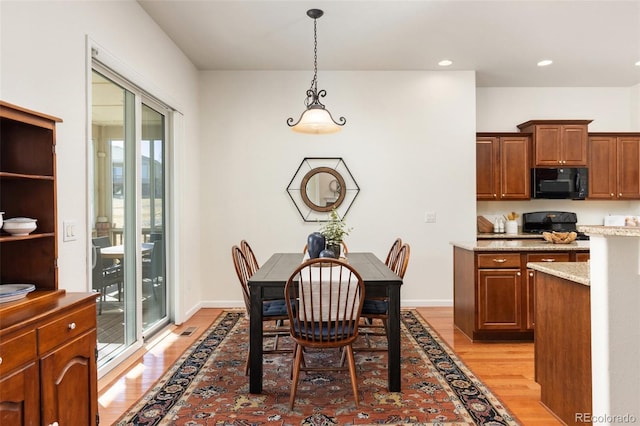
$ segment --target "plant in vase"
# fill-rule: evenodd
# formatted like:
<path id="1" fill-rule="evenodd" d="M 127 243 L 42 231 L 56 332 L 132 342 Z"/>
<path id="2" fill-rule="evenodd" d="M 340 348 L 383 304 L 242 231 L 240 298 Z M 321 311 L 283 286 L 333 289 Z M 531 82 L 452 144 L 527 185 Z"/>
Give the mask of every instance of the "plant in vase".
<path id="1" fill-rule="evenodd" d="M 341 247 L 344 237 L 348 235 L 352 228 L 349 228 L 345 222 L 341 219 L 334 208 L 330 211 L 329 221 L 323 225 L 320 231 L 325 238 L 326 244 L 326 248 L 333 251 L 336 259 L 340 257 Z"/>

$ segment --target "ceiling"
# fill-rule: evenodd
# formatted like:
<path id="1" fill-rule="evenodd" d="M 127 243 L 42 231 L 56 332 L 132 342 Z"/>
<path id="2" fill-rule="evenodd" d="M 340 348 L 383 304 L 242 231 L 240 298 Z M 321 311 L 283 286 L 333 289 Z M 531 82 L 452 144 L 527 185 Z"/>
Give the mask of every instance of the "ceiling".
<path id="1" fill-rule="evenodd" d="M 309 8 L 322 8 L 326 14 L 318 20 L 318 67 L 320 79 L 323 70 L 476 70 L 476 86 L 498 87 L 629 87 L 640 83 L 640 66 L 633 65 L 640 60 L 640 0 L 613 1 L 553 0 L 527 1 L 523 0 L 471 1 L 449 0 L 306 1 L 234 0 L 136 0 L 139 4 L 200 70 L 308 70 L 313 71 L 313 20 L 305 15 Z M 453 65 L 443 69 L 437 63 L 443 59 L 452 59 Z M 554 60 L 551 66 L 537 67 L 537 62 L 544 59 Z"/>

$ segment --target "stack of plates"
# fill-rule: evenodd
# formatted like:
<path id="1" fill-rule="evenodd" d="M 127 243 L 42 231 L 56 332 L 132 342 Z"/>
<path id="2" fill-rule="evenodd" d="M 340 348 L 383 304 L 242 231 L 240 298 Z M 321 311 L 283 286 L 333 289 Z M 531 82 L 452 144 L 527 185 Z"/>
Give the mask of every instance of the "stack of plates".
<path id="1" fill-rule="evenodd" d="M 0 303 L 3 303 L 18 300 L 25 297 L 31 291 L 35 290 L 35 285 L 31 284 L 4 284 L 0 286 Z"/>

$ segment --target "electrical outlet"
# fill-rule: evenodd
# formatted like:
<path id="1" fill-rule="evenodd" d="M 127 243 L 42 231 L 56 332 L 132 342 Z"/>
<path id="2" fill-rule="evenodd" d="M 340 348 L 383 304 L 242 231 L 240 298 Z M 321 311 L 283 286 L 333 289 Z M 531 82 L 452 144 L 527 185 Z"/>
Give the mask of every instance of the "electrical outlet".
<path id="1" fill-rule="evenodd" d="M 77 224 L 75 220 L 71 220 L 67 221 L 63 221 L 63 240 L 64 242 L 77 240 L 77 233 L 76 235 L 77 228 Z"/>
<path id="2" fill-rule="evenodd" d="M 429 211 L 425 213 L 425 222 L 428 223 L 436 223 L 436 212 L 433 212 Z"/>

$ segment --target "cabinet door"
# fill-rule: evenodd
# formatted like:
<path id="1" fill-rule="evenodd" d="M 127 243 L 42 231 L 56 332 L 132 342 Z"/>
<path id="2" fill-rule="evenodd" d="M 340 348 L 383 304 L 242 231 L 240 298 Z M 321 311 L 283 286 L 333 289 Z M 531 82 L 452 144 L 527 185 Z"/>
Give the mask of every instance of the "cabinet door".
<path id="1" fill-rule="evenodd" d="M 530 180 L 529 157 L 529 137 L 502 137 L 500 140 L 500 194 L 499 198 L 505 200 L 517 200 L 530 199 Z"/>
<path id="2" fill-rule="evenodd" d="M 587 125 L 563 125 L 561 128 L 561 152 L 560 156 L 562 166 L 587 166 Z"/>
<path id="3" fill-rule="evenodd" d="M 535 282 L 535 270 L 527 269 L 526 283 L 524 299 L 524 318 L 523 320 L 527 330 L 533 330 L 535 325 Z M 569 252 L 555 252 L 553 253 L 530 253 L 526 255 L 526 263 L 531 262 L 568 262 L 571 260 L 571 256 Z"/>
<path id="4" fill-rule="evenodd" d="M 589 139 L 589 191 L 588 198 L 593 199 L 616 199 L 617 179 L 616 165 L 617 161 L 616 150 L 616 138 L 608 136 L 594 136 Z"/>
<path id="5" fill-rule="evenodd" d="M 534 154 L 534 158 L 535 166 L 542 167 L 558 167 L 561 163 L 561 126 L 554 124 L 537 125 L 535 129 Z"/>
<path id="6" fill-rule="evenodd" d="M 498 183 L 499 174 L 498 162 L 499 143 L 498 138 L 492 137 L 478 137 L 476 140 L 476 173 L 477 195 L 477 200 L 493 200 L 497 199 Z"/>
<path id="7" fill-rule="evenodd" d="M 61 425 L 71 425 L 75 424 L 92 425 L 96 424 L 97 410 L 97 381 L 95 352 L 96 348 L 96 332 L 94 330 L 62 346 L 41 359 L 42 415 L 44 424 L 50 424 L 56 422 Z"/>
<path id="8" fill-rule="evenodd" d="M 522 313 L 521 274 L 520 269 L 488 269 L 478 271 L 478 283 L 477 328 L 481 330 L 522 330 Z"/>
<path id="9" fill-rule="evenodd" d="M 40 423 L 38 366 L 34 361 L 13 373 L 3 377 L 0 381 L 0 425 L 15 425 L 17 426 L 30 425 L 36 426 Z"/>
<path id="10" fill-rule="evenodd" d="M 640 199 L 640 137 L 619 137 L 617 143 L 617 193 L 618 199 Z"/>

